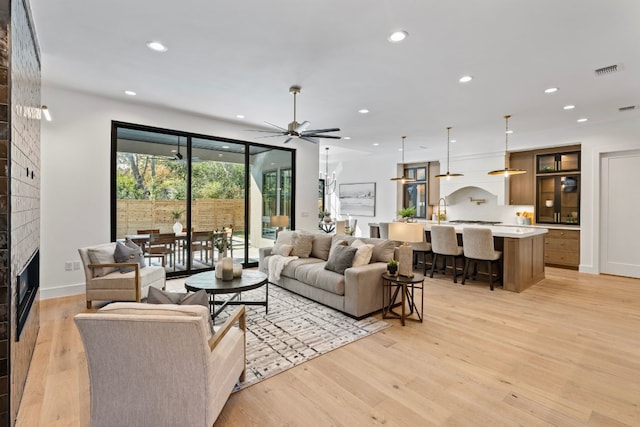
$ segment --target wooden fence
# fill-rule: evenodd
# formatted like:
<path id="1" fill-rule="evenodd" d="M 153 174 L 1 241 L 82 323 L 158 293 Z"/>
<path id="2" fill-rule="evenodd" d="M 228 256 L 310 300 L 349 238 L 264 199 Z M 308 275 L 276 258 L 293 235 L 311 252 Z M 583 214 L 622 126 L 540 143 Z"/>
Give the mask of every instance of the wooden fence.
<path id="1" fill-rule="evenodd" d="M 138 200 L 122 199 L 117 201 L 117 237 L 122 238 L 128 234 L 136 234 L 139 229 L 160 229 L 160 232 L 172 232 L 175 221 L 172 216 L 172 212 L 178 210 L 185 211 L 181 217 L 180 221 L 186 228 L 186 208 L 185 201 L 149 200 Z M 209 231 L 232 225 L 234 232 L 245 230 L 244 206 L 246 202 L 242 199 L 202 199 L 193 201 L 192 208 L 192 226 L 195 231 Z"/>

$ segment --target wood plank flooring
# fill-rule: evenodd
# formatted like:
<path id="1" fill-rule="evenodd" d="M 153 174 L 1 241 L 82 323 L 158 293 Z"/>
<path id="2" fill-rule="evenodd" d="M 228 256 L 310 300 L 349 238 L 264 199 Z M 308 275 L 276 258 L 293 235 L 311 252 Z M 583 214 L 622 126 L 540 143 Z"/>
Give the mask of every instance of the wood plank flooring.
<path id="1" fill-rule="evenodd" d="M 553 426 L 640 426 L 640 280 L 601 275 L 597 276 L 548 267 L 546 280 L 519 294 L 497 289 L 490 293 L 488 283 L 467 281 L 467 285 L 453 284 L 449 276 L 426 280 L 424 323 L 410 322 L 403 328 L 397 320 L 388 320 L 392 327 L 303 364 L 232 395 L 214 426 Z M 72 320 L 74 314 L 85 311 L 83 296 L 41 301 L 41 328 L 17 423 L 17 427 L 56 426 L 87 426 L 89 417 L 89 387 L 82 345 Z"/>

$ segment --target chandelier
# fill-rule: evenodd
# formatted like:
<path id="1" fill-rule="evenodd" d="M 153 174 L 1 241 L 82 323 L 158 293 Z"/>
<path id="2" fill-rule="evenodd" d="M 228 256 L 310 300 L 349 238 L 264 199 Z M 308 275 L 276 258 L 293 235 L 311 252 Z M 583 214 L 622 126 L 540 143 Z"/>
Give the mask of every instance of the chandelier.
<path id="1" fill-rule="evenodd" d="M 320 171 L 320 179 L 324 179 L 324 190 L 326 195 L 332 195 L 335 191 L 337 181 L 335 171 L 329 176 L 328 170 L 329 160 L 328 156 L 329 154 L 329 147 L 325 147 L 325 154 L 326 158 L 325 165 L 325 170 L 324 175 Z"/>

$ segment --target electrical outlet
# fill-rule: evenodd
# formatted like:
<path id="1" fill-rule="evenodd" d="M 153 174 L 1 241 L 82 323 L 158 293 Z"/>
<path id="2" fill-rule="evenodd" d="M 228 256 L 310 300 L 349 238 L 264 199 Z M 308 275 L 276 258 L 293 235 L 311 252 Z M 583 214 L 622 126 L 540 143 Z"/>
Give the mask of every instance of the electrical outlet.
<path id="1" fill-rule="evenodd" d="M 301 213 L 301 217 L 309 217 L 309 212 L 307 211 L 302 211 Z"/>
<path id="2" fill-rule="evenodd" d="M 74 261 L 73 264 L 73 270 L 80 270 L 81 266 L 79 265 L 81 264 L 80 261 Z"/>
<path id="3" fill-rule="evenodd" d="M 73 266 L 73 262 L 71 261 L 66 261 L 65 264 L 65 271 L 72 271 Z"/>

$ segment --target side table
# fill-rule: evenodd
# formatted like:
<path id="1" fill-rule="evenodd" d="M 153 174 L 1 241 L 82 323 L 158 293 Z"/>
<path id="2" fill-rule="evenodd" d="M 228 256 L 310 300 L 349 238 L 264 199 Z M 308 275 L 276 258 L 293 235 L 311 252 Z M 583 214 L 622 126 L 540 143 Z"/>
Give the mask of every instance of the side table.
<path id="1" fill-rule="evenodd" d="M 393 277 L 387 273 L 382 274 L 383 283 L 382 304 L 383 308 L 382 313 L 382 318 L 399 318 L 403 327 L 405 324 L 405 319 L 416 320 L 423 322 L 424 294 L 424 282 L 425 276 L 421 274 L 415 274 L 412 278 L 398 275 Z M 399 292 L 401 293 L 401 314 L 396 313 L 393 309 L 393 303 L 395 302 Z M 419 289 L 421 297 L 421 306 L 419 312 L 415 302 L 415 289 Z M 415 312 L 418 318 L 417 319 L 408 317 Z M 408 302 L 409 312 L 406 314 L 406 306 Z"/>

